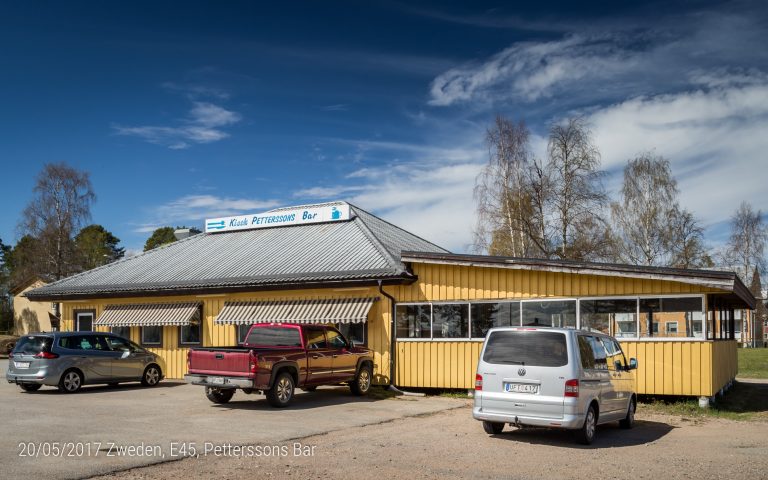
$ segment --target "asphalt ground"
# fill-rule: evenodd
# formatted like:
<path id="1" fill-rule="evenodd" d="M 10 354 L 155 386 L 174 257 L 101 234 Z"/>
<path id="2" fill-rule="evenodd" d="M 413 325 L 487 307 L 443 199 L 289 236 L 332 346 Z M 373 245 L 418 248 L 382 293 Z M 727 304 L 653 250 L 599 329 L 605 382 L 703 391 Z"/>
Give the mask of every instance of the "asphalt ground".
<path id="1" fill-rule="evenodd" d="M 216 406 L 207 400 L 201 387 L 166 380 L 151 389 L 136 383 L 116 386 L 85 386 L 77 394 L 63 394 L 53 387 L 45 387 L 34 393 L 22 392 L 18 386 L 7 383 L 3 377 L 0 387 L 0 412 L 3 420 L 0 438 L 0 478 L 80 478 L 196 456 L 204 459 L 237 454 L 237 449 L 248 445 L 251 455 L 256 449 L 278 455 L 288 449 L 292 452 L 297 439 L 368 425 L 374 425 L 461 407 L 464 403 L 453 399 L 434 397 L 401 397 L 380 399 L 353 396 L 346 387 L 324 387 L 308 394 L 297 389 L 294 403 L 287 410 L 269 407 L 263 395 L 248 395 L 238 392 L 230 403 Z M 0 370 L 7 371 L 7 360 L 0 360 Z"/>

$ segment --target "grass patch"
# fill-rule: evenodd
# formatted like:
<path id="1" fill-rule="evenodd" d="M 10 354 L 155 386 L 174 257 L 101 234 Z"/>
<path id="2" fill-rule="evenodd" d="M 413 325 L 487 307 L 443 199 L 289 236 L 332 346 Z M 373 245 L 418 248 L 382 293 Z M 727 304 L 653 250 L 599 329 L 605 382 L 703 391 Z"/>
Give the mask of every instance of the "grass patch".
<path id="1" fill-rule="evenodd" d="M 467 390 L 441 390 L 436 393 L 437 396 L 449 398 L 458 398 L 463 399 L 472 398 L 468 395 Z"/>
<path id="2" fill-rule="evenodd" d="M 722 397 L 717 398 L 716 403 L 708 408 L 699 408 L 697 398 L 683 397 L 655 397 L 641 396 L 639 400 L 638 413 L 652 413 L 679 416 L 684 419 L 720 418 L 743 421 L 758 420 L 768 420 L 768 386 L 764 384 L 741 383 L 737 381 L 731 389 Z"/>
<path id="3" fill-rule="evenodd" d="M 738 376 L 746 378 L 768 379 L 768 348 L 740 348 L 738 351 Z"/>
<path id="4" fill-rule="evenodd" d="M 387 388 L 378 386 L 372 386 L 367 394 L 368 397 L 375 400 L 382 400 L 392 398 L 398 395 L 397 393 L 389 390 Z"/>

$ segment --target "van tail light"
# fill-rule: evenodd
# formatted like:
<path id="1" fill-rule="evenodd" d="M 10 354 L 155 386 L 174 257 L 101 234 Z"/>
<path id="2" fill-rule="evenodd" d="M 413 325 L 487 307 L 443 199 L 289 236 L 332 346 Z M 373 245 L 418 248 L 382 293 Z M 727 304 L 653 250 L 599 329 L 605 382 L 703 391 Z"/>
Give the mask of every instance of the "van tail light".
<path id="1" fill-rule="evenodd" d="M 566 380 L 565 384 L 564 397 L 579 397 L 579 380 L 577 379 Z"/>
<path id="2" fill-rule="evenodd" d="M 257 358 L 253 350 L 252 349 L 249 353 L 249 369 L 251 374 L 255 375 L 257 372 Z"/>
<path id="3" fill-rule="evenodd" d="M 478 374 L 476 374 L 475 381 L 475 390 L 480 391 L 482 391 L 483 381 L 482 375 Z"/>
<path id="4" fill-rule="evenodd" d="M 49 352 L 43 351 L 33 356 L 35 357 L 33 358 L 48 359 L 54 359 L 60 357 L 58 356 L 60 355 Z"/>

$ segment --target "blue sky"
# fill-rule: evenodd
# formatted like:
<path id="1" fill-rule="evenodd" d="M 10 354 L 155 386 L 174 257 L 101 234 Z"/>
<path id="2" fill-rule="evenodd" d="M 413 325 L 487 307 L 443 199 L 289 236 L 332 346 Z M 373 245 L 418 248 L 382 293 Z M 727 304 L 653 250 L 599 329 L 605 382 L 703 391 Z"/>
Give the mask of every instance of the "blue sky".
<path id="1" fill-rule="evenodd" d="M 5 2 L 0 3 L 0 185 L 0 238 L 8 244 L 17 238 L 15 227 L 43 163 L 63 161 L 90 172 L 97 197 L 92 219 L 115 233 L 129 250 L 139 249 L 155 226 L 184 224 L 201 226 L 204 218 L 334 199 L 348 200 L 453 251 L 464 252 L 472 238 L 474 179 L 487 156 L 482 134 L 497 112 L 527 122 L 534 133 L 533 150 L 543 155 L 547 125 L 570 115 L 584 115 L 591 122 L 610 190 L 615 191 L 623 163 L 641 151 L 651 150 L 670 159 L 681 190 L 681 201 L 707 226 L 710 243 L 715 247 L 725 236 L 727 219 L 743 199 L 768 210 L 768 49 L 768 9 L 762 2 L 538 3 L 534 7 L 500 2 L 433 3 L 335 2 L 264 2 Z"/>

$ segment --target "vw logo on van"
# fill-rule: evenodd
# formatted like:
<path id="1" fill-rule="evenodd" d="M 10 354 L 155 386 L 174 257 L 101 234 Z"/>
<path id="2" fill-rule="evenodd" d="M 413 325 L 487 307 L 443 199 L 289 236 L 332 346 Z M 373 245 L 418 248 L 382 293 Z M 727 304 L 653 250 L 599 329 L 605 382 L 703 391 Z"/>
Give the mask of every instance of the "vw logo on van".
<path id="1" fill-rule="evenodd" d="M 526 372 L 525 368 L 520 368 L 518 371 L 518 375 L 521 376 L 525 376 Z"/>

